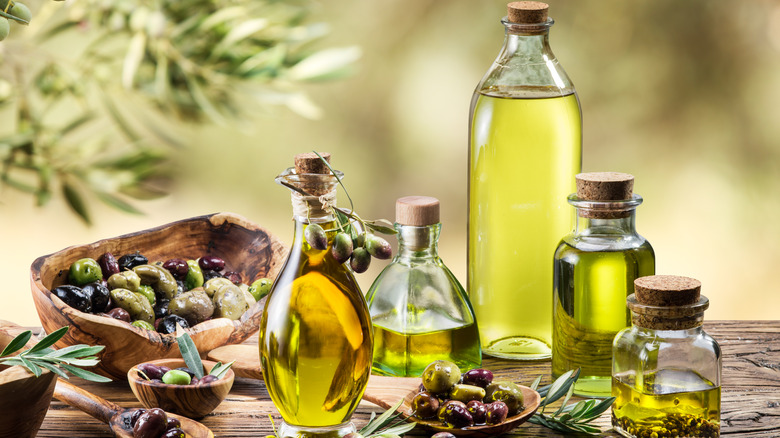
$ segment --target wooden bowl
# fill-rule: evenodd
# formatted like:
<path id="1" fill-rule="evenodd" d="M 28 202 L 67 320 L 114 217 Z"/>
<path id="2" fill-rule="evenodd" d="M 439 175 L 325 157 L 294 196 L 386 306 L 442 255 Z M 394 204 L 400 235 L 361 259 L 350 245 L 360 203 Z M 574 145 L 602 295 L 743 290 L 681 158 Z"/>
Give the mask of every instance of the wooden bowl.
<path id="1" fill-rule="evenodd" d="M 191 418 L 200 418 L 212 412 L 226 397 L 232 387 L 235 375 L 231 368 L 222 378 L 210 383 L 191 385 L 171 385 L 149 381 L 140 376 L 136 368 L 131 368 L 126 375 L 130 386 L 137 399 L 147 408 L 162 408 L 163 410 Z M 172 369 L 186 366 L 184 359 L 162 359 L 143 363 L 150 363 L 160 366 L 166 366 Z M 217 363 L 210 361 L 202 361 L 207 374 Z"/>
<path id="2" fill-rule="evenodd" d="M 139 251 L 151 261 L 162 261 L 172 258 L 195 259 L 207 254 L 223 258 L 228 269 L 238 272 L 246 284 L 263 277 L 275 279 L 289 251 L 279 240 L 260 226 L 232 213 L 218 213 L 183 220 L 158 227 L 96 242 L 91 244 L 70 247 L 50 255 L 39 257 L 31 265 L 31 287 L 33 297 L 43 328 L 49 333 L 63 326 L 70 326 L 68 333 L 55 345 L 59 348 L 76 344 L 105 345 L 105 349 L 100 355 L 100 364 L 91 370 L 117 380 L 126 379 L 128 370 L 140 362 L 164 358 L 180 357 L 175 334 L 163 334 L 134 327 L 125 322 L 106 317 L 81 312 L 67 305 L 52 293 L 51 289 L 66 282 L 69 267 L 76 260 L 87 257 L 96 259 L 108 250 L 117 256 Z M 200 352 L 206 352 L 222 345 L 240 343 L 259 329 L 264 303 L 262 299 L 235 321 L 224 318 L 211 319 L 186 329 Z"/>
<path id="3" fill-rule="evenodd" d="M 0 437 L 35 438 L 47 412 L 56 384 L 56 375 L 48 371 L 44 370 L 40 377 L 36 377 L 26 369 L 20 366 L 9 366 L 0 365 Z M 0 351 L 2 351 L 13 338 L 24 330 L 15 330 L 19 327 L 3 321 L 0 321 Z"/>

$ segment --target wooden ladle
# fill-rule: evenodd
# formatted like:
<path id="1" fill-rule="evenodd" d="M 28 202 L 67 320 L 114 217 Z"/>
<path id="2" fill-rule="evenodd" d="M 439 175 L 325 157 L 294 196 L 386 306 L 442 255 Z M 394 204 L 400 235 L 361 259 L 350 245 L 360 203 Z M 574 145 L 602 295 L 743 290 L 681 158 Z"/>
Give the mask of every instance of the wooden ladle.
<path id="1" fill-rule="evenodd" d="M 133 438 L 132 427 L 130 427 L 130 417 L 136 409 L 126 409 L 99 397 L 59 378 L 54 393 L 54 397 L 63 402 L 78 409 L 103 422 L 108 424 L 115 436 L 120 437 Z M 189 438 L 214 438 L 212 431 L 200 423 L 185 417 L 173 414 L 167 412 L 168 416 L 178 419 L 181 423 L 181 428 Z"/>
<path id="2" fill-rule="evenodd" d="M 404 399 L 398 410 L 403 416 L 416 422 L 426 429 L 434 431 L 445 431 L 457 436 L 472 437 L 493 437 L 507 432 L 515 428 L 533 416 L 540 404 L 541 398 L 537 392 L 525 386 L 520 386 L 524 399 L 524 410 L 508 418 L 502 424 L 492 425 L 473 426 L 461 429 L 448 428 L 436 421 L 427 421 L 413 417 L 411 403 L 420 386 L 421 380 L 417 378 L 390 377 L 371 375 L 363 399 L 386 409 L 393 407 L 399 400 Z M 230 345 L 217 348 L 208 353 L 208 359 L 225 363 L 235 360 L 232 368 L 237 376 L 258 379 L 262 379 L 261 365 L 257 348 L 249 345 Z"/>

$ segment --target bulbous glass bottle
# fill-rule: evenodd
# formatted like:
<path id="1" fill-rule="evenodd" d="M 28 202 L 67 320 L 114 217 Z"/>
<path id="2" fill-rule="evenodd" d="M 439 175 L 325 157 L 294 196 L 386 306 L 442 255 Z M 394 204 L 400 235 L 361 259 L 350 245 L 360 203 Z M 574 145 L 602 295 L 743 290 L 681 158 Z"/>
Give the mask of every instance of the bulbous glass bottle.
<path id="1" fill-rule="evenodd" d="M 294 237 L 290 253 L 268 296 L 261 322 L 259 346 L 264 378 L 270 396 L 284 420 L 279 430 L 279 437 L 340 436 L 356 430 L 349 421 L 365 390 L 371 370 L 373 341 L 370 318 L 364 297 L 352 273 L 346 265 L 336 261 L 329 250 L 337 231 L 337 223 L 331 206 L 335 206 L 336 178 L 331 174 L 314 174 L 298 173 L 291 167 L 277 177 L 276 182 L 293 189 Z M 315 223 L 324 227 L 329 247 L 323 250 L 313 249 L 304 237 L 305 227 Z M 302 195 L 300 189 L 314 196 Z"/>
<path id="2" fill-rule="evenodd" d="M 537 2 L 517 2 L 509 4 L 509 15 L 501 21 L 507 30 L 504 44 L 497 58 L 476 88 L 470 109 L 468 290 L 478 320 L 483 353 L 502 358 L 531 360 L 549 358 L 551 353 L 552 313 L 550 304 L 552 297 L 552 272 L 549 266 L 553 251 L 561 236 L 571 229 L 571 218 L 564 198 L 574 191 L 574 175 L 581 171 L 581 111 L 574 87 L 550 48 L 548 34 L 554 20 L 547 18 L 547 5 Z"/>

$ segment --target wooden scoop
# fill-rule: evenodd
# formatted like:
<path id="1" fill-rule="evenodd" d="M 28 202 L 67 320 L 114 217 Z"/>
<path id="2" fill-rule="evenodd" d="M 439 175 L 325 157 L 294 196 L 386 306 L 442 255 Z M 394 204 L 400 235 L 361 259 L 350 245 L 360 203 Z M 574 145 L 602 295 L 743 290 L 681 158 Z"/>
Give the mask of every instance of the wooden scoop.
<path id="1" fill-rule="evenodd" d="M 398 412 L 429 430 L 436 431 L 445 431 L 457 436 L 472 437 L 493 437 L 507 432 L 515 428 L 533 416 L 540 404 L 541 398 L 537 392 L 525 386 L 519 386 L 523 393 L 525 409 L 497 425 L 490 425 L 474 426 L 462 429 L 447 428 L 437 421 L 427 421 L 412 417 L 411 401 L 418 392 L 421 382 L 420 378 L 386 377 L 371 374 L 363 399 L 386 409 L 392 408 L 399 400 L 403 399 L 402 405 L 398 408 Z M 262 371 L 257 348 L 250 345 L 230 345 L 217 348 L 208 353 L 208 359 L 226 363 L 236 360 L 232 367 L 237 376 L 247 378 L 262 379 Z"/>
<path id="2" fill-rule="evenodd" d="M 109 425 L 115 436 L 120 437 L 132 438 L 133 434 L 130 425 L 130 417 L 136 409 L 126 409 L 99 397 L 59 378 L 55 388 L 54 397 L 63 402 L 76 408 Z M 178 419 L 181 423 L 181 428 L 189 438 L 214 438 L 213 433 L 207 427 L 196 421 L 175 414 L 167 413 L 168 416 Z"/>

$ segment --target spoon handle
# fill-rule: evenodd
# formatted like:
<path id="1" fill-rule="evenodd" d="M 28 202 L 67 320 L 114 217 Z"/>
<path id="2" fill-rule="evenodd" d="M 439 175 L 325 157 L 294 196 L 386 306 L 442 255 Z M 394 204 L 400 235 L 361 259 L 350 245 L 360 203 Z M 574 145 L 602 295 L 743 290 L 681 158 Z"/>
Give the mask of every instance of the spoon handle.
<path id="1" fill-rule="evenodd" d="M 82 389 L 61 379 L 58 379 L 54 393 L 54 397 L 61 401 L 86 413 L 104 423 L 108 424 L 113 416 L 122 411 L 123 409 L 117 405 Z"/>

